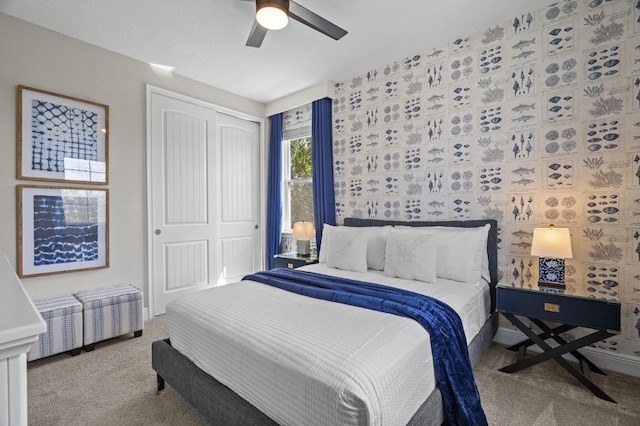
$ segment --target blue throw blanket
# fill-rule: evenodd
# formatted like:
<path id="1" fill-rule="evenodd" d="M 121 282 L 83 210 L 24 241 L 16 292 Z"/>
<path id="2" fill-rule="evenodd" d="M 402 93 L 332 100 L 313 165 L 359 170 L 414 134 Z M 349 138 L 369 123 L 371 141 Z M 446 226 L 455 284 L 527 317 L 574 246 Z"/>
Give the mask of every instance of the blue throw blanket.
<path id="1" fill-rule="evenodd" d="M 299 270 L 275 269 L 246 276 L 242 279 L 255 281 L 307 296 L 365 308 L 411 318 L 417 321 L 429 332 L 436 378 L 441 391 L 446 414 L 450 423 L 454 425 L 487 425 L 487 420 L 481 405 L 480 398 L 474 379 L 463 327 L 458 314 L 445 303 L 425 295 L 387 286 L 330 276 Z"/>

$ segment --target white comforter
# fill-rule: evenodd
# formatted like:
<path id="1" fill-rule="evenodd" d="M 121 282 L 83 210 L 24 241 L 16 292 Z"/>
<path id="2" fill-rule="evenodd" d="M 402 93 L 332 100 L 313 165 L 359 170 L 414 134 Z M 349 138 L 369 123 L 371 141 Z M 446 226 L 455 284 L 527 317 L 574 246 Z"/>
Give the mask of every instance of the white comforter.
<path id="1" fill-rule="evenodd" d="M 405 425 L 435 387 L 433 367 L 428 333 L 414 320 L 351 306 L 310 298 L 254 282 L 243 282 L 198 292 L 175 301 L 166 306 L 171 345 L 202 369 L 282 425 Z M 364 274 L 338 270 L 318 264 L 306 266 L 305 270 L 394 286 L 429 295 L 445 301 L 461 315 L 468 343 L 477 334 L 487 317 L 490 302 L 488 285 L 483 282 L 469 283 L 441 280 L 436 285 L 386 277 L 376 270 Z"/>

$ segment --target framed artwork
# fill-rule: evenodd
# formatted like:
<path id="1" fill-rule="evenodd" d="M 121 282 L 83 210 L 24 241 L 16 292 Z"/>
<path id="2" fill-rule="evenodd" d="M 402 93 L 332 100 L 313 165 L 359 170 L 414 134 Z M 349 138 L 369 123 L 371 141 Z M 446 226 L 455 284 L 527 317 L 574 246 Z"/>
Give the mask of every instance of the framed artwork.
<path id="1" fill-rule="evenodd" d="M 50 187 L 30 185 L 18 185 L 18 274 L 21 278 L 83 270 L 105 268 L 109 266 L 108 222 L 109 196 L 108 189 L 92 189 L 72 187 Z"/>
<path id="2" fill-rule="evenodd" d="M 17 138 L 17 178 L 21 179 L 99 184 L 108 184 L 108 123 L 109 107 L 102 104 L 18 85 Z"/>

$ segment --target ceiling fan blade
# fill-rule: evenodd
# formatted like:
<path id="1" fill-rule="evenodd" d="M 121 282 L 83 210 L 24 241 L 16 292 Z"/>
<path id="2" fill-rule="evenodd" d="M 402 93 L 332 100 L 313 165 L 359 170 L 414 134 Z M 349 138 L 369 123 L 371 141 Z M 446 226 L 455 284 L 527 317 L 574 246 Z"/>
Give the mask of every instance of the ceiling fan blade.
<path id="1" fill-rule="evenodd" d="M 249 36 L 245 45 L 249 47 L 253 47 L 257 48 L 260 47 L 266 35 L 267 29 L 258 24 L 257 19 L 254 23 Z"/>
<path id="2" fill-rule="evenodd" d="M 290 1 L 289 8 L 289 16 L 294 19 L 336 40 L 338 40 L 347 34 L 347 31 L 341 28 L 299 4 L 293 1 Z"/>

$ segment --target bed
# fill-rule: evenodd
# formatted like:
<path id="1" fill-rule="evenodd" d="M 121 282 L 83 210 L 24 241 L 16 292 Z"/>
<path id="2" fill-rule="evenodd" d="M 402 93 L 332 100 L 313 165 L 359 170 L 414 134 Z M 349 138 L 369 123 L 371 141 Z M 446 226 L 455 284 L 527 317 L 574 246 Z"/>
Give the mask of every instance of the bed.
<path id="1" fill-rule="evenodd" d="M 261 309 L 273 309 L 273 299 L 280 299 L 279 289 L 265 289 L 262 284 L 245 281 L 235 288 L 231 285 L 203 292 L 184 306 L 167 307 L 170 339 L 154 342 L 152 348 L 152 365 L 158 376 L 158 390 L 162 390 L 166 381 L 201 413 L 212 424 L 241 425 L 310 424 L 400 424 L 421 425 L 442 424 L 445 420 L 441 393 L 434 380 L 418 374 L 430 356 L 417 355 L 413 344 L 428 335 L 424 330 L 419 337 L 412 320 L 323 301 L 299 301 L 300 295 L 287 295 L 289 308 L 278 309 L 277 315 L 270 314 L 267 325 L 254 313 Z M 473 287 L 478 299 L 446 302 L 458 305 L 464 313 L 461 317 L 468 331 L 469 357 L 473 363 L 490 344 L 497 329 L 497 318 L 494 312 L 495 286 L 498 280 L 497 265 L 497 223 L 493 220 L 426 222 L 400 222 L 346 218 L 345 224 L 347 228 L 380 229 L 394 225 L 394 233 L 414 236 L 426 230 L 445 230 L 465 228 L 473 232 L 487 226 L 482 257 L 483 277 Z M 372 282 L 389 283 L 414 290 L 415 280 L 391 277 L 377 270 L 353 271 L 348 267 L 337 270 L 328 266 L 340 261 L 340 255 L 330 255 L 338 250 L 322 249 L 321 263 L 304 268 L 311 271 L 354 279 L 365 277 Z M 384 316 L 399 324 L 401 332 L 393 331 L 397 324 L 387 325 L 376 331 L 347 328 L 347 339 L 332 342 L 332 335 L 345 328 L 341 314 L 349 315 L 355 308 L 359 312 L 351 322 L 370 324 Z M 324 360 L 330 359 L 330 375 L 321 368 L 301 378 L 292 373 L 303 369 L 297 364 L 310 355 L 300 352 L 305 345 Z M 464 289 L 455 290 L 461 283 L 438 278 L 443 297 L 454 297 L 443 292 L 470 293 Z M 333 407 L 332 385 L 343 379 L 348 383 L 339 382 L 340 404 L 347 400 L 346 407 Z M 252 297 L 260 306 L 235 304 L 243 292 L 257 297 Z M 360 392 L 369 395 L 391 395 L 372 402 L 373 408 L 363 404 Z M 413 347 L 407 354 L 391 354 L 385 346 Z M 259 349 L 252 354 L 244 348 L 233 349 L 234 345 L 247 345 L 243 340 L 254 342 Z M 366 369 L 368 364 L 377 372 L 384 363 L 383 379 L 374 378 Z M 341 347 L 349 355 L 348 360 L 331 361 Z M 366 346 L 376 357 L 382 352 L 385 362 L 369 361 Z M 263 334 L 276 329 L 275 343 L 263 339 Z M 305 311 L 304 318 L 295 320 L 288 309 Z M 216 311 L 227 308 L 239 316 L 233 319 Z M 212 323 L 225 332 L 213 331 L 203 325 Z M 324 242 L 332 241 L 325 226 Z M 244 324 L 253 324 L 250 330 L 239 328 Z M 417 232 L 408 226 L 423 228 Z M 319 383 L 318 373 L 326 383 Z M 295 338 L 304 341 L 294 345 Z M 403 364 L 412 367 L 405 372 Z"/>

